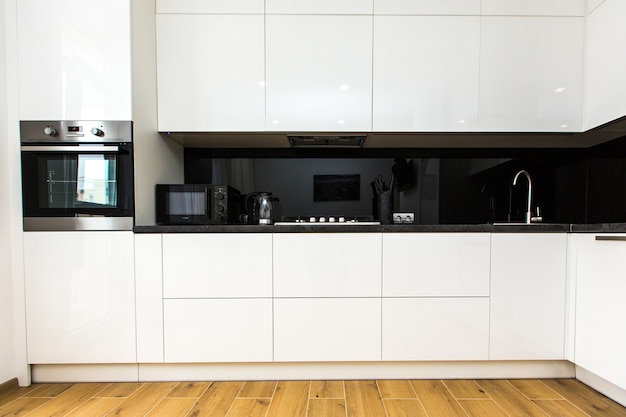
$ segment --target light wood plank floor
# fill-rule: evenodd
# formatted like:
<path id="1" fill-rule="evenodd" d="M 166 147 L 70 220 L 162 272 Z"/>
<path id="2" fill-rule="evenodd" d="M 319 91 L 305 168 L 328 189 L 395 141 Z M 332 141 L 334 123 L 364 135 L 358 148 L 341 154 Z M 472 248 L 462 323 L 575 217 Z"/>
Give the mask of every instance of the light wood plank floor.
<path id="1" fill-rule="evenodd" d="M 41 417 L 100 417 L 104 416 L 127 417 L 161 416 L 168 417 L 434 417 L 626 417 L 626 409 L 576 380 L 559 379 L 555 380 L 378 380 L 356 381 L 279 381 L 123 383 L 35 384 L 27 388 L 15 388 L 0 393 L 0 417 L 16 416 Z"/>

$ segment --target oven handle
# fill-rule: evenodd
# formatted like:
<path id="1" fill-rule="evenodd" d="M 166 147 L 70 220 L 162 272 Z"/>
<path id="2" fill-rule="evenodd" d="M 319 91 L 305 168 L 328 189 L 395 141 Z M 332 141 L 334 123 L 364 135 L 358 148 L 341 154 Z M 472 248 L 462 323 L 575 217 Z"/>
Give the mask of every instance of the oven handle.
<path id="1" fill-rule="evenodd" d="M 32 152 L 62 152 L 91 153 L 114 152 L 119 152 L 119 146 L 107 146 L 89 145 L 67 146 L 54 146 L 36 145 L 34 146 L 21 146 L 21 151 Z"/>

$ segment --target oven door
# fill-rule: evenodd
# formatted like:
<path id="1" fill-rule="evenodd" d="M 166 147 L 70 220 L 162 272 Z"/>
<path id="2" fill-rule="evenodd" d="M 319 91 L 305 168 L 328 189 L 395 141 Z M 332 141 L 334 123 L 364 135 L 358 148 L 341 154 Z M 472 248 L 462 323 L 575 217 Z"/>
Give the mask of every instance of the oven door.
<path id="1" fill-rule="evenodd" d="M 134 213 L 134 191 L 132 143 L 108 143 L 106 144 L 65 144 L 61 145 L 41 144 L 23 144 L 21 148 L 22 164 L 22 179 L 24 230 L 132 230 Z"/>

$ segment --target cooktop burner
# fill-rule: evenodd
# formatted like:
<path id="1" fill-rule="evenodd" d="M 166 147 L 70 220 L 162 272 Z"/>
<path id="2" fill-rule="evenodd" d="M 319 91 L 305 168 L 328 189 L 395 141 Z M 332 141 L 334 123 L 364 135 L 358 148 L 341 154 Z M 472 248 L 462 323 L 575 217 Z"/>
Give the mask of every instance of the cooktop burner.
<path id="1" fill-rule="evenodd" d="M 358 225 L 380 225 L 380 221 L 375 221 L 372 216 L 350 216 L 332 215 L 330 216 L 283 216 L 282 221 L 273 223 L 278 226 L 285 225 L 327 226 L 339 225 L 343 226 Z"/>

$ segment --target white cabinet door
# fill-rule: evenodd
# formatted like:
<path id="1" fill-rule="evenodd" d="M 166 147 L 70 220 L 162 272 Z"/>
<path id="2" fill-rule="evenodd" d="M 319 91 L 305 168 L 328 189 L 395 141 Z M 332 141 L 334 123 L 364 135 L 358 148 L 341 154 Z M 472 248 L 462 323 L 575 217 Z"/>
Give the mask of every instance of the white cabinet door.
<path id="1" fill-rule="evenodd" d="M 381 359 L 381 300 L 373 298 L 319 298 L 315 299 L 274 299 L 274 360 L 279 362 L 302 361 L 376 361 Z"/>
<path id="2" fill-rule="evenodd" d="M 410 360 L 487 360 L 489 355 L 489 297 L 474 297 L 472 298 L 385 298 L 382 302 L 382 359 L 391 361 Z"/>
<path id="3" fill-rule="evenodd" d="M 585 0 L 509 0 L 505 1 L 499 0 L 482 0 L 482 7 L 481 11 L 483 15 L 510 16 L 585 16 Z"/>
<path id="4" fill-rule="evenodd" d="M 48 1 L 34 0 L 20 0 L 17 4 L 18 28 L 20 111 L 20 120 L 132 120 L 131 97 L 131 71 L 130 2 L 126 0 L 87 1 L 71 0 Z"/>
<path id="5" fill-rule="evenodd" d="M 132 232 L 25 232 L 24 239 L 25 283 L 28 362 L 32 364 L 107 363 L 136 363 L 134 256 Z"/>
<path id="6" fill-rule="evenodd" d="M 566 265 L 567 236 L 563 233 L 548 234 L 538 233 L 493 233 L 492 237 L 491 252 L 491 311 L 490 360 L 564 359 L 565 327 Z"/>
<path id="7" fill-rule="evenodd" d="M 231 0 L 227 1 L 219 0 L 156 0 L 156 13 L 183 13 L 194 14 L 213 13 L 236 14 L 241 13 L 264 14 L 264 0 Z"/>
<path id="8" fill-rule="evenodd" d="M 373 128 L 371 123 L 372 103 L 372 16 L 339 16 L 267 15 L 266 20 L 266 46 L 267 104 L 266 129 L 272 131 L 340 131 L 369 131 Z"/>
<path id="9" fill-rule="evenodd" d="M 165 362 L 261 362 L 272 361 L 272 299 L 201 299 L 191 300 L 177 299 L 164 301 Z"/>
<path id="10" fill-rule="evenodd" d="M 626 390 L 626 321 L 626 305 L 624 301 L 626 294 L 626 241 L 595 241 L 596 234 L 574 235 L 574 242 L 576 249 L 576 323 L 575 360 L 576 364 Z M 618 235 L 604 235 L 603 237 L 616 237 Z"/>
<path id="11" fill-rule="evenodd" d="M 264 15 L 175 15 L 157 15 L 157 72 L 158 94 L 158 131 L 262 131 L 265 127 Z"/>
<path id="12" fill-rule="evenodd" d="M 476 131 L 478 127 L 478 104 L 480 17 L 460 16 L 376 16 L 374 27 L 373 130 L 378 131 Z"/>
<path id="13" fill-rule="evenodd" d="M 383 297 L 438 296 L 489 296 L 490 264 L 490 237 L 488 233 L 388 233 L 383 236 Z"/>
<path id="14" fill-rule="evenodd" d="M 626 27 L 623 23 L 626 19 L 626 2 L 618 0 L 606 0 L 588 15 L 585 22 L 585 61 L 584 65 L 585 81 L 585 100 L 584 131 L 626 115 L 626 100 L 622 99 L 626 96 L 626 50 L 623 45 L 626 38 Z"/>
<path id="15" fill-rule="evenodd" d="M 382 233 L 286 233 L 274 235 L 274 297 L 381 297 L 381 267 Z"/>
<path id="16" fill-rule="evenodd" d="M 346 14 L 372 14 L 373 6 L 373 0 L 344 0 L 340 1 L 330 0 L 302 0 L 298 1 L 288 0 L 265 0 L 266 13 L 271 14 L 331 14 L 335 15 Z"/>
<path id="17" fill-rule="evenodd" d="M 196 234 L 163 234 L 163 286 L 164 298 L 237 298 L 272 297 L 272 235 L 268 233 L 200 233 Z"/>
<path id="18" fill-rule="evenodd" d="M 163 285 L 162 262 L 162 246 L 160 234 L 135 234 L 135 282 L 136 294 L 137 362 L 142 363 L 156 363 L 163 362 Z"/>
<path id="19" fill-rule="evenodd" d="M 480 15 L 481 11 L 481 0 L 422 0 L 418 1 L 412 0 L 374 0 L 374 14 L 412 15 Z"/>
<path id="20" fill-rule="evenodd" d="M 551 132 L 559 131 L 570 132 L 580 131 L 582 124 L 583 46 L 584 18 L 530 17 L 482 17 L 481 24 L 479 131 L 528 131 Z"/>

